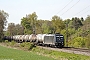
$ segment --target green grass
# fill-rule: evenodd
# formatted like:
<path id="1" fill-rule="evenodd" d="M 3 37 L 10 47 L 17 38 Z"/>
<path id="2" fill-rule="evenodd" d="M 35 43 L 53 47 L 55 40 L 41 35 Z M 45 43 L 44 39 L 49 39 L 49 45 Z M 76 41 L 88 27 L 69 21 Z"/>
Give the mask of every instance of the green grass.
<path id="1" fill-rule="evenodd" d="M 79 54 L 69 53 L 56 51 L 49 50 L 38 47 L 37 47 L 33 49 L 33 53 L 34 52 L 42 53 L 47 55 L 52 56 L 56 59 L 58 60 L 62 59 L 63 60 L 90 60 L 90 56 L 81 55 Z"/>
<path id="2" fill-rule="evenodd" d="M 35 47 L 31 44 L 33 43 L 25 43 L 27 42 L 23 43 L 22 43 L 17 46 L 17 44 L 13 42 L 8 42 L 4 43 L 6 46 L 17 47 L 22 50 L 13 49 L 0 46 L 0 60 L 3 59 L 7 59 L 20 60 L 55 60 L 53 59 L 58 60 L 90 60 L 90 56 L 81 55 L 79 54 L 69 53 L 56 51 L 44 49 L 37 46 Z M 31 50 L 30 47 L 31 47 L 33 46 L 33 47 Z"/>
<path id="3" fill-rule="evenodd" d="M 54 59 L 49 57 L 38 55 L 34 52 L 30 52 L 26 51 L 13 49 L 0 46 L 0 60 L 5 60 L 3 59 L 9 60 L 7 59 L 12 60 L 54 60 Z"/>

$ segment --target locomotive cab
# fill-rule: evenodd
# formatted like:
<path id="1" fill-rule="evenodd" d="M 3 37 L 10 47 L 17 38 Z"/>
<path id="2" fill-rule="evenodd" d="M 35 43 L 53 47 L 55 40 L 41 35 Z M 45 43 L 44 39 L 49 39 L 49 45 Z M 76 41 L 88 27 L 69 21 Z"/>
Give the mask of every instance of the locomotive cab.
<path id="1" fill-rule="evenodd" d="M 56 40 L 55 45 L 58 47 L 64 47 L 64 36 L 60 34 L 55 34 Z"/>

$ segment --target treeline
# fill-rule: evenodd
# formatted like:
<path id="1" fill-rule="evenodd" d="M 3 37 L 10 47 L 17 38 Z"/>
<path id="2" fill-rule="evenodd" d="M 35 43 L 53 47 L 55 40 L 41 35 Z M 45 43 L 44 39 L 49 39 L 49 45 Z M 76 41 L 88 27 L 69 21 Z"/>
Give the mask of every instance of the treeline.
<path id="1" fill-rule="evenodd" d="M 8 24 L 8 28 L 6 32 L 6 35 L 15 35 L 20 34 L 18 35 L 23 34 L 33 34 L 31 33 L 36 34 L 40 34 L 53 33 L 51 34 L 56 33 L 60 33 L 64 35 L 65 41 L 67 40 L 68 41 L 64 43 L 69 45 L 67 46 L 77 47 L 90 48 L 90 42 L 89 44 L 90 40 L 90 18 L 89 14 L 86 18 L 87 19 L 83 19 L 83 17 L 80 18 L 76 17 L 71 18 L 73 19 L 68 19 L 64 20 L 60 18 L 60 17 L 56 15 L 52 16 L 53 17 L 49 20 L 46 20 L 38 19 L 38 15 L 37 17 L 36 12 L 31 13 L 33 14 L 29 14 L 24 17 L 21 18 L 21 24 L 17 24 L 15 25 L 14 23 L 10 23 Z"/>
<path id="2" fill-rule="evenodd" d="M 53 16 L 51 20 L 52 21 L 46 20 L 39 20 L 37 19 L 38 17 L 35 12 L 33 13 L 28 15 L 27 14 L 25 18 L 24 16 L 21 20 L 21 24 L 24 28 L 24 34 L 30 34 L 35 33 L 36 34 L 43 33 L 41 34 L 48 33 L 52 33 L 59 32 L 60 34 L 61 30 L 63 30 L 65 27 L 65 25 L 61 18 L 58 16 Z"/>
<path id="3" fill-rule="evenodd" d="M 90 16 L 88 15 L 85 20 L 82 18 L 76 18 L 78 17 L 73 18 L 70 20 L 71 19 L 65 20 L 68 24 L 68 32 L 66 35 L 65 32 L 66 34 L 66 30 L 62 30 L 62 35 L 63 33 L 66 37 L 67 35 L 68 34 L 68 45 L 74 47 L 80 47 L 87 48 L 85 47 L 90 48 Z"/>

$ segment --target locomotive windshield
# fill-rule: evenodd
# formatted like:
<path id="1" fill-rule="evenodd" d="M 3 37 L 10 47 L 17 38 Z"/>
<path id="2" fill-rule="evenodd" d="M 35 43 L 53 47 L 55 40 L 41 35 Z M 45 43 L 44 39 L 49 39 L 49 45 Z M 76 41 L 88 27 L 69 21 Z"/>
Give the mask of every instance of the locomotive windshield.
<path id="1" fill-rule="evenodd" d="M 64 40 L 64 36 L 59 34 L 57 35 L 56 36 L 56 42 L 63 42 Z"/>

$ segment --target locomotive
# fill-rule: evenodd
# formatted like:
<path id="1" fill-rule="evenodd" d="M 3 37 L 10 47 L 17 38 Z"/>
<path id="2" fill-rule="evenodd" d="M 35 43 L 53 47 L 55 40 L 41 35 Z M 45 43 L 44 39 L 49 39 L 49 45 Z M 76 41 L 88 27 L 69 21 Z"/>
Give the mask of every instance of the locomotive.
<path id="1" fill-rule="evenodd" d="M 16 35 L 7 37 L 6 35 L 5 40 L 9 40 L 9 41 L 13 40 L 17 42 L 32 42 L 37 44 L 38 45 L 44 45 L 51 46 L 60 47 L 64 47 L 64 36 L 61 34 L 55 33 L 57 34 L 38 34 L 24 35 Z"/>

